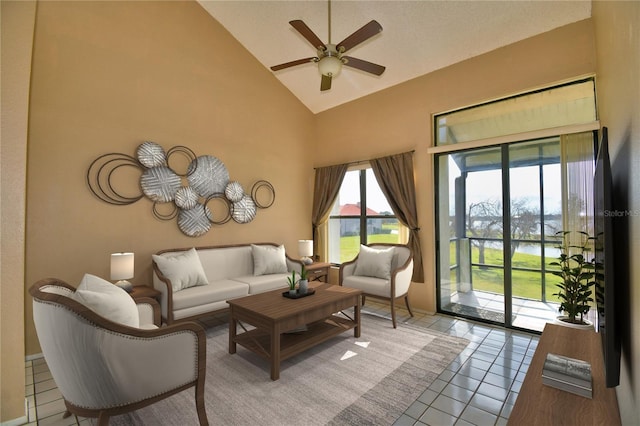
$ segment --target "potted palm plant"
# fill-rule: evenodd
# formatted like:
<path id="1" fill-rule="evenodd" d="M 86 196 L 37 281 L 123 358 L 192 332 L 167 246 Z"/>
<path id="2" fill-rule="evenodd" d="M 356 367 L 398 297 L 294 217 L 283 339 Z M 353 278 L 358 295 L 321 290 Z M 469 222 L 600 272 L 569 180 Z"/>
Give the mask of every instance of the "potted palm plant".
<path id="1" fill-rule="evenodd" d="M 298 282 L 298 287 L 299 293 L 304 294 L 306 294 L 308 290 L 308 284 L 307 271 L 304 264 L 302 264 L 301 272 L 300 274 L 300 278 Z"/>
<path id="2" fill-rule="evenodd" d="M 296 282 L 297 284 L 296 275 L 296 271 L 292 271 L 291 276 L 288 276 L 287 279 L 289 287 L 289 293 L 293 295 L 296 294 Z"/>
<path id="3" fill-rule="evenodd" d="M 556 235 L 562 239 L 557 247 L 561 251 L 557 261 L 551 262 L 550 265 L 560 269 L 549 271 L 562 280 L 556 285 L 560 290 L 553 294 L 561 300 L 559 311 L 565 314 L 557 318 L 557 323 L 578 328 L 593 328 L 593 324 L 585 317 L 589 311 L 593 300 L 591 287 L 596 284 L 596 268 L 595 259 L 587 260 L 587 255 L 590 251 L 590 243 L 596 239 L 581 231 L 581 240 L 579 244 L 570 244 L 569 239 L 570 231 L 559 231 Z"/>

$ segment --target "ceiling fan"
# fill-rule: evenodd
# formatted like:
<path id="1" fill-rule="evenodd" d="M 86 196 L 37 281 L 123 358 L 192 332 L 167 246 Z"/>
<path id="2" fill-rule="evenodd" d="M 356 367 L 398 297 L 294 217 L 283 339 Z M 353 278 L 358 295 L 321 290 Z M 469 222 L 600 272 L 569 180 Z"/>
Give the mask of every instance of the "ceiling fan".
<path id="1" fill-rule="evenodd" d="M 377 21 L 372 20 L 339 43 L 331 44 L 331 4 L 329 0 L 328 12 L 329 40 L 327 44 L 323 43 L 315 33 L 301 20 L 293 20 L 289 22 L 299 33 L 317 49 L 317 56 L 300 59 L 270 67 L 272 71 L 276 71 L 311 62 L 318 63 L 318 68 L 321 74 L 321 92 L 331 89 L 332 78 L 338 75 L 343 65 L 358 69 L 379 76 L 385 71 L 385 67 L 374 63 L 348 56 L 344 56 L 345 52 L 374 36 L 382 31 L 382 27 Z"/>

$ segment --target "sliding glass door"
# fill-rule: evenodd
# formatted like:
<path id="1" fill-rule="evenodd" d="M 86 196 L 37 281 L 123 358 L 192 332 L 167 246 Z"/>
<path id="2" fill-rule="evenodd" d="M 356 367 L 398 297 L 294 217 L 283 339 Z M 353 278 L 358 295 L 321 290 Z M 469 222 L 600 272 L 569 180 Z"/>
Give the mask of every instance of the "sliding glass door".
<path id="1" fill-rule="evenodd" d="M 567 154 L 559 137 L 436 155 L 437 179 L 437 248 L 438 305 L 439 311 L 531 330 L 541 331 L 545 323 L 557 316 L 558 306 L 554 276 L 548 271 L 548 266 L 557 256 L 557 232 L 567 228 L 568 217 L 587 216 L 589 190 L 584 190 L 585 197 L 581 198 L 567 189 L 571 182 L 589 182 L 588 171 L 584 177 L 571 172 L 578 164 L 588 166 L 593 154 L 591 133 L 586 133 L 580 142 L 588 148 L 578 158 Z"/>
<path id="2" fill-rule="evenodd" d="M 438 198 L 439 258 L 440 308 L 446 312 L 503 323 L 505 311 L 504 247 L 501 235 L 503 223 L 502 204 L 503 192 L 501 166 L 501 147 L 465 152 L 437 156 L 438 174 Z"/>

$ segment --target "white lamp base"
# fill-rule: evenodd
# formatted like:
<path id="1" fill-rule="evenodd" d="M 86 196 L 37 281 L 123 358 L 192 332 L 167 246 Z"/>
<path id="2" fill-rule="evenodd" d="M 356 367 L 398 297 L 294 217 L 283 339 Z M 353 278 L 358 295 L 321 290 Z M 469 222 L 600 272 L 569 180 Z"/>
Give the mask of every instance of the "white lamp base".
<path id="1" fill-rule="evenodd" d="M 121 288 L 127 292 L 127 293 L 131 293 L 133 291 L 133 287 L 131 283 L 129 281 L 125 280 L 120 280 L 116 282 L 115 285 Z"/>
<path id="2" fill-rule="evenodd" d="M 313 262 L 313 260 L 309 257 L 302 257 L 301 260 L 303 264 L 308 265 L 312 264 Z"/>

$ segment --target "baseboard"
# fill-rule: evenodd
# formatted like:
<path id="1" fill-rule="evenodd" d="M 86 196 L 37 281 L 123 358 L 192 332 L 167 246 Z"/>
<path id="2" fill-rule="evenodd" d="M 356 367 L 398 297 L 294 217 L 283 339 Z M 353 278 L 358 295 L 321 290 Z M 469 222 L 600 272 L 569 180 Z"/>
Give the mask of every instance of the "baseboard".
<path id="1" fill-rule="evenodd" d="M 44 356 L 42 353 L 38 353 L 36 354 L 28 355 L 25 357 L 26 361 L 31 361 L 44 358 Z"/>
<path id="2" fill-rule="evenodd" d="M 0 422 L 0 426 L 14 426 L 25 425 L 28 421 L 28 412 L 29 408 L 28 401 L 29 400 L 25 399 L 25 415 L 21 417 L 3 422 Z"/>

